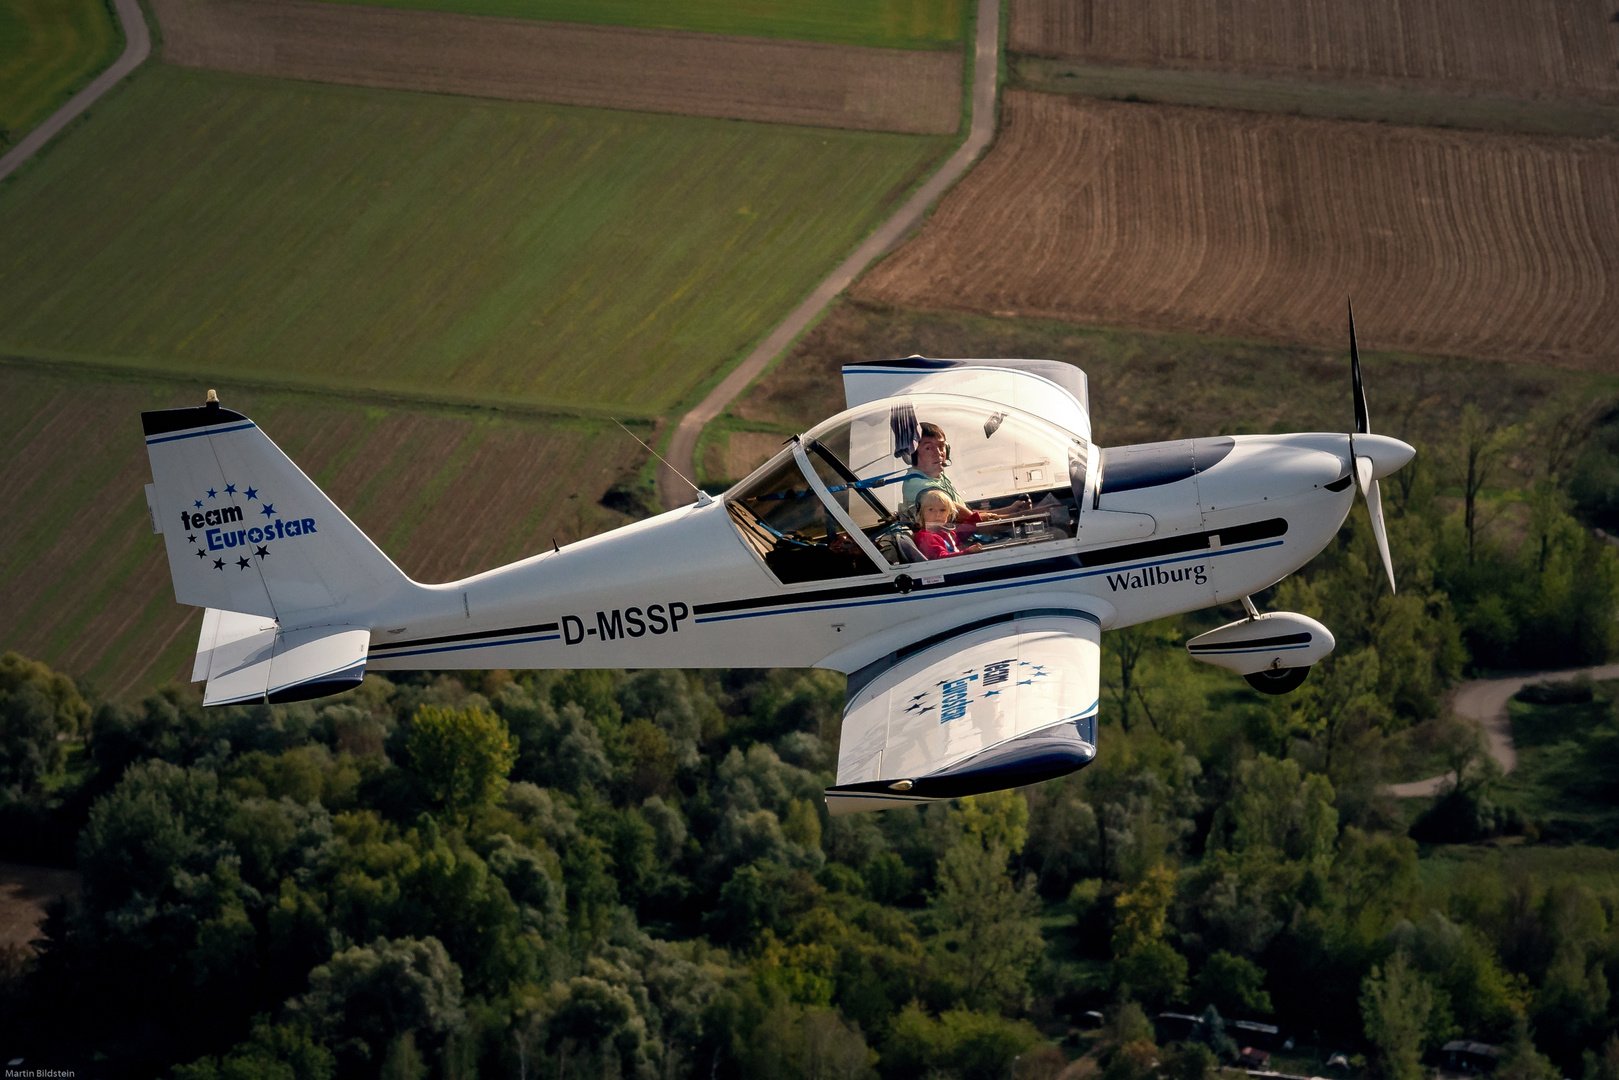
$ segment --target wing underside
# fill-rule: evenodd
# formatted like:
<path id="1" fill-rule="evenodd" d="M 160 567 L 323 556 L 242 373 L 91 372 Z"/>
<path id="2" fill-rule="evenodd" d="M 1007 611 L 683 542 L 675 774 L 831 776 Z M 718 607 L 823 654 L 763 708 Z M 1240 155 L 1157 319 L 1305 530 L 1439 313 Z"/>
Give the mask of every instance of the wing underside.
<path id="1" fill-rule="evenodd" d="M 914 651 L 902 651 L 852 676 L 843 727 L 836 785 L 826 793 L 833 814 L 878 809 L 1015 787 L 1064 775 L 1089 763 L 1095 757 L 1095 725 L 1099 702 L 1100 626 L 1095 617 L 1080 611 L 1046 610 L 1017 613 L 949 636 Z"/>

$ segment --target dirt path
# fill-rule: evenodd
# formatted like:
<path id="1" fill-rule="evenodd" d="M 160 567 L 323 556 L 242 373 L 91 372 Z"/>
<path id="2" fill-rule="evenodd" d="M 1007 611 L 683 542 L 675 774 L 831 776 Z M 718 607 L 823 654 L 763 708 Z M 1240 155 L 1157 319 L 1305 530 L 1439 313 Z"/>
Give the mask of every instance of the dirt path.
<path id="1" fill-rule="evenodd" d="M 7 176 L 38 151 L 67 125 L 147 58 L 150 53 L 150 36 L 136 0 L 113 0 L 126 38 L 126 46 L 122 54 L 111 66 L 42 123 L 13 149 L 0 158 L 0 180 Z"/>
<path id="2" fill-rule="evenodd" d="M 999 47 L 999 0 L 978 0 L 972 116 L 968 138 L 944 165 L 891 218 L 887 220 L 706 397 L 678 422 L 666 457 L 688 476 L 694 476 L 696 443 L 703 427 L 717 416 L 760 375 L 768 363 L 790 345 L 872 261 L 899 242 L 921 220 L 930 205 L 958 178 L 988 145 L 994 133 Z M 693 501 L 694 492 L 666 463 L 658 471 L 658 495 L 665 508 L 673 508 Z"/>
<path id="3" fill-rule="evenodd" d="M 1479 723 L 1484 731 L 1490 753 L 1505 773 L 1513 771 L 1517 763 L 1517 755 L 1512 738 L 1507 706 L 1510 699 L 1527 683 L 1568 681 L 1584 674 L 1596 680 L 1619 678 L 1619 663 L 1597 667 L 1564 671 L 1532 673 L 1517 677 L 1474 681 L 1462 684 L 1453 696 L 1452 707 L 1456 715 Z M 1397 797 L 1431 797 L 1454 780 L 1452 773 L 1392 786 L 1388 789 Z"/>

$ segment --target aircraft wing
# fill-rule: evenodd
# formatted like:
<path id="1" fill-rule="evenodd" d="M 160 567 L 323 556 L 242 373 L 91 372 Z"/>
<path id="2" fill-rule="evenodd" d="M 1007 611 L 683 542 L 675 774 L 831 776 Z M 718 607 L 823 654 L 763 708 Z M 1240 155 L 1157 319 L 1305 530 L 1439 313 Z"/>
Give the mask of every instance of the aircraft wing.
<path id="1" fill-rule="evenodd" d="M 943 393 L 981 398 L 1039 416 L 1089 441 L 1091 437 L 1087 377 L 1081 369 L 1061 362 L 1038 359 L 937 359 L 914 356 L 902 359 L 848 364 L 842 368 L 848 408 L 883 398 L 912 393 Z"/>
<path id="2" fill-rule="evenodd" d="M 1100 624 L 1093 615 L 1075 610 L 1045 609 L 989 619 L 919 642 L 852 674 L 842 730 L 836 786 L 826 792 L 830 813 L 839 814 L 951 798 L 1035 783 L 1074 771 L 1094 759 L 1099 698 Z"/>

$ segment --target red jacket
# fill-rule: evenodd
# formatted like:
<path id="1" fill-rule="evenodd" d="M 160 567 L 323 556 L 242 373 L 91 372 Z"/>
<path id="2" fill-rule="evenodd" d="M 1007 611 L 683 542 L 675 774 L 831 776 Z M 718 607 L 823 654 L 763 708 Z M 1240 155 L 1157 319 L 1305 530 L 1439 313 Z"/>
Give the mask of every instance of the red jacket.
<path id="1" fill-rule="evenodd" d="M 941 531 L 928 528 L 918 529 L 915 535 L 917 546 L 928 560 L 934 560 L 964 554 L 957 542 L 956 534 L 952 528 Z"/>

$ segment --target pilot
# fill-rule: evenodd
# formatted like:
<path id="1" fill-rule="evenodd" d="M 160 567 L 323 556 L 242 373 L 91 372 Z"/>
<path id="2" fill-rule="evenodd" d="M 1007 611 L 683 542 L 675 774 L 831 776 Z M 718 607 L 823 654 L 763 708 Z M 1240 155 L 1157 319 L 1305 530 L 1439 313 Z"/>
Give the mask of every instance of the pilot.
<path id="1" fill-rule="evenodd" d="M 947 496 L 939 487 L 924 489 L 919 496 L 918 511 L 920 526 L 916 533 L 916 544 L 926 558 L 932 560 L 981 551 L 982 545 L 974 542 L 962 548 L 957 538 L 955 525 L 959 512 L 965 508 Z"/>
<path id="2" fill-rule="evenodd" d="M 903 479 L 903 499 L 906 506 L 919 506 L 918 499 L 927 490 L 939 490 L 961 509 L 956 519 L 959 527 L 968 529 L 982 521 L 997 520 L 1008 515 L 987 510 L 970 510 L 949 478 L 942 471 L 948 460 L 948 444 L 944 433 L 938 425 L 924 421 L 919 424 L 920 434 L 915 455 L 915 463 Z M 1030 502 L 1026 495 L 1007 509 L 1015 512 L 1028 509 Z"/>

